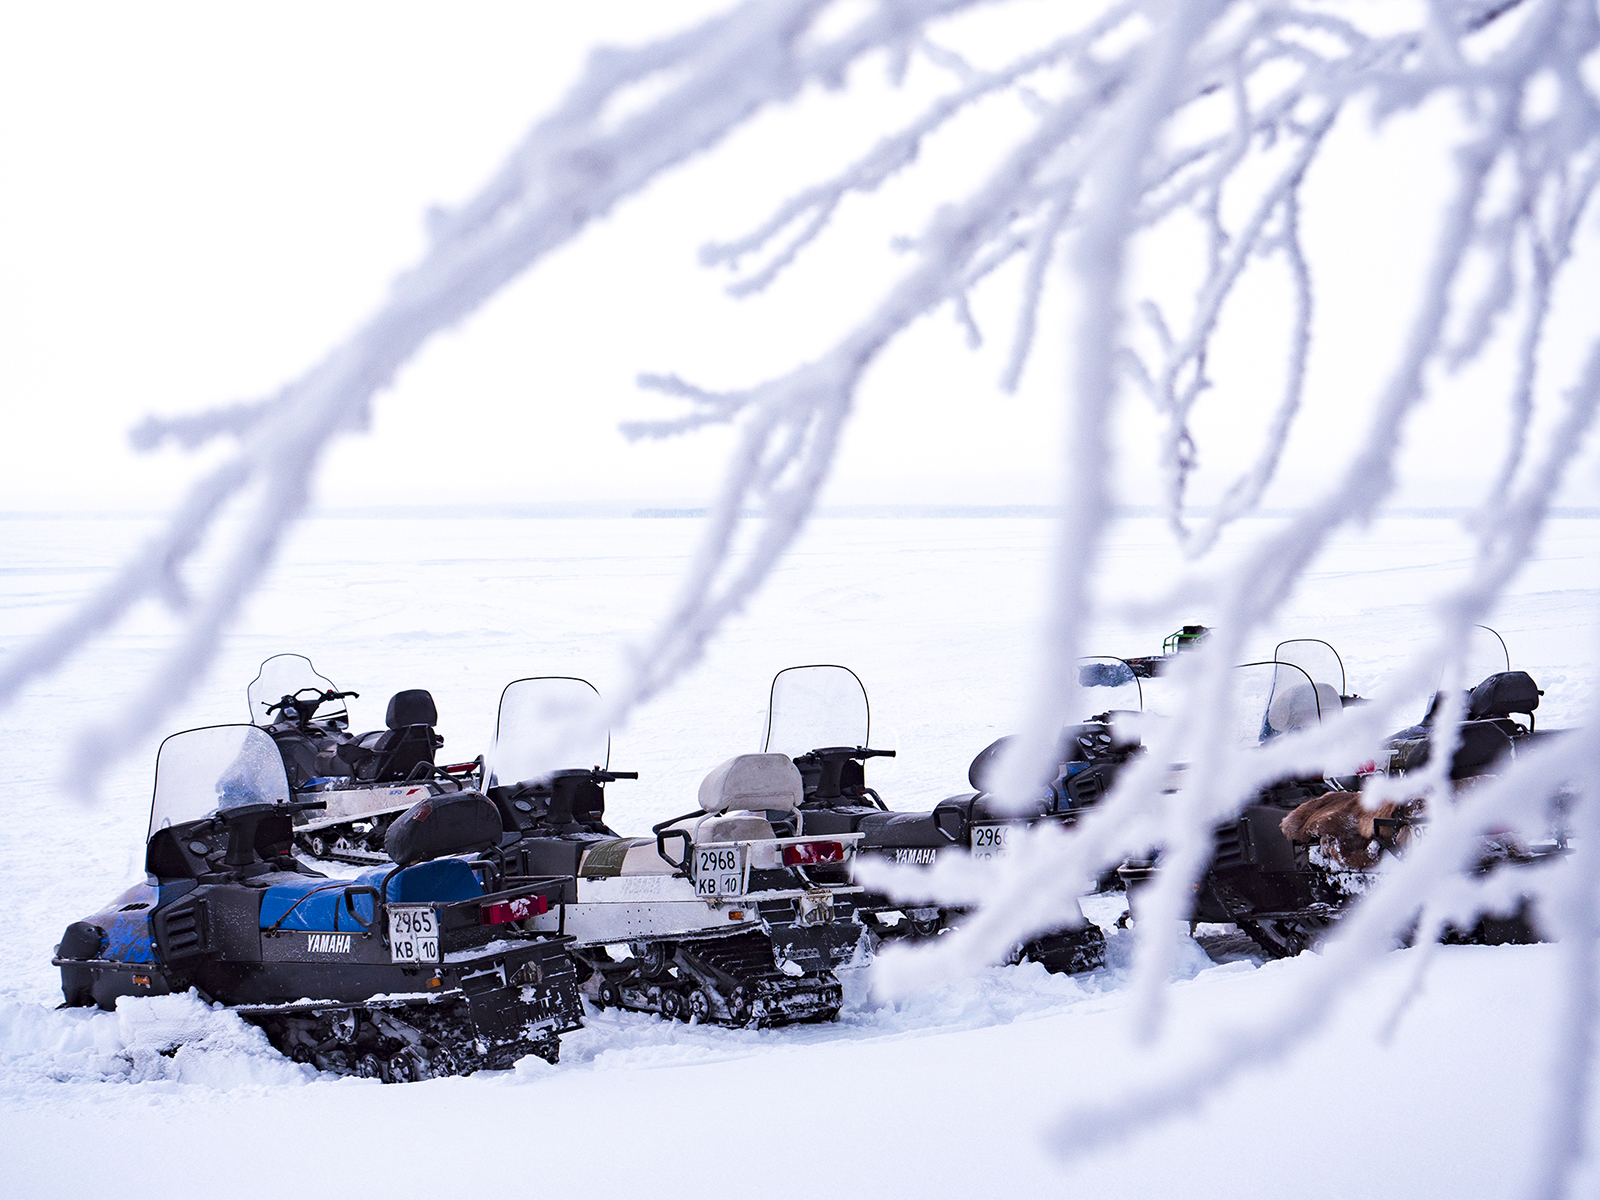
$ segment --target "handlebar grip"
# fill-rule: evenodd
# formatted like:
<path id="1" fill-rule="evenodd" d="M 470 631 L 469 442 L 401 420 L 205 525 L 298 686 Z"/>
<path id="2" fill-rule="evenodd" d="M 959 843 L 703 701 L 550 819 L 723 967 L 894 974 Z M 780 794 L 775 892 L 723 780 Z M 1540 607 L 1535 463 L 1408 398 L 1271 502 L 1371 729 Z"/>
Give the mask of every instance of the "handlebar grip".
<path id="1" fill-rule="evenodd" d="M 608 772 L 602 773 L 612 780 L 637 780 L 640 774 L 636 771 L 622 772 Z"/>
<path id="2" fill-rule="evenodd" d="M 897 752 L 892 750 L 862 749 L 861 756 L 863 759 L 873 757 L 893 757 L 897 756 Z"/>

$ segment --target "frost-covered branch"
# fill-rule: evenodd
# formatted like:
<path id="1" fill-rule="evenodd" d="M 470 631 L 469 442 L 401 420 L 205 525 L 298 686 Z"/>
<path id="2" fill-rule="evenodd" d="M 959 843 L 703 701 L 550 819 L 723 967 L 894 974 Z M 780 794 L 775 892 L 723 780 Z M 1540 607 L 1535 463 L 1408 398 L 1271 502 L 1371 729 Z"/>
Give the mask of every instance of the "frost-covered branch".
<path id="1" fill-rule="evenodd" d="M 938 79 L 940 94 L 860 156 L 704 251 L 704 263 L 736 270 L 735 295 L 772 289 L 853 205 L 870 203 L 962 115 L 1003 95 L 1017 102 L 988 172 L 935 196 L 924 227 L 905 231 L 898 274 L 873 292 L 862 319 L 809 362 L 778 364 L 744 386 L 716 392 L 662 369 L 640 380 L 678 407 L 626 431 L 666 439 L 720 423 L 737 432 L 724 479 L 679 594 L 608 699 L 610 721 L 671 684 L 760 586 L 803 526 L 833 463 L 866 371 L 911 324 L 949 305 L 972 344 L 997 295 L 1012 328 L 1001 384 L 1015 388 L 1041 338 L 1044 296 L 1064 283 L 1072 301 L 1068 425 L 1051 596 L 1023 735 L 1003 767 L 1003 794 L 1020 799 L 1065 725 L 1081 717 L 1075 665 L 1087 623 L 1108 611 L 1182 619 L 1203 599 L 1218 631 L 1175 671 L 1173 719 L 1148 726 L 1144 753 L 1072 831 L 1037 830 L 1005 864 L 943 863 L 927 874 L 881 867 L 871 881 L 908 897 L 973 906 L 972 919 L 930 948 L 884 956 L 883 985 L 900 990 L 977 968 L 1060 921 L 1089 882 L 1122 860 L 1160 850 L 1163 867 L 1145 893 L 1134 964 L 1142 1031 L 1157 1039 L 1179 920 L 1210 855 L 1211 831 L 1265 785 L 1289 776 L 1347 773 L 1374 756 L 1414 695 L 1460 675 L 1464 641 L 1525 562 L 1600 408 L 1600 331 L 1591 312 L 1559 313 L 1600 178 L 1600 109 L 1593 84 L 1600 29 L 1593 0 L 1436 0 L 1375 6 L 1329 0 L 1140 0 L 1040 7 L 1034 33 L 987 65 L 960 44 L 961 22 L 980 21 L 1002 0 L 750 0 L 721 17 L 643 48 L 597 52 L 561 105 L 534 126 L 475 197 L 431 222 L 432 246 L 359 330 L 276 395 L 140 426 L 140 446 L 232 441 L 227 461 L 197 481 L 164 528 L 73 615 L 0 666 L 3 701 L 150 597 L 185 614 L 184 632 L 145 689 L 77 760 L 85 778 L 160 723 L 209 661 L 223 632 L 306 502 L 317 461 L 335 436 L 365 429 L 372 400 L 427 340 L 670 168 L 811 88 L 845 88 L 862 62 L 880 57 L 892 78 Z M 1408 782 L 1435 797 L 1430 836 L 1380 878 L 1293 991 L 1271 1009 L 1184 1050 L 1164 1077 L 1063 1124 L 1079 1147 L 1191 1107 L 1239 1072 L 1284 1056 L 1404 934 L 1435 931 L 1528 894 L 1566 939 L 1561 1068 L 1550 1074 L 1552 1114 L 1535 1194 L 1560 1195 L 1578 1163 L 1593 1082 L 1599 715 L 1577 733 L 1518 758 L 1498 782 L 1443 803 L 1461 704 L 1440 708 L 1430 769 Z M 1435 602 L 1428 636 L 1379 696 L 1323 725 L 1243 751 L 1228 734 L 1237 703 L 1230 674 L 1338 532 L 1371 519 L 1397 488 L 1404 435 L 1447 372 L 1472 373 L 1480 392 L 1503 401 L 1509 436 L 1472 527 L 1476 555 L 1463 583 Z M 1427 107 L 1452 139 L 1450 193 L 1424 237 L 1431 251 L 1404 340 L 1344 461 L 1330 461 L 1322 492 L 1227 563 L 1213 562 L 1218 538 L 1276 485 L 1314 388 L 1320 250 L 1301 222 L 1333 134 Z M 1119 407 L 1137 390 L 1159 417 L 1164 516 L 1189 572 L 1160 595 L 1103 598 L 1091 586 L 1122 468 L 1112 436 Z M 1188 511 L 1209 418 L 1243 411 L 1215 364 L 1247 281 L 1280 285 L 1288 331 L 1257 335 L 1256 356 L 1282 365 L 1282 383 L 1246 466 L 1201 521 Z M 1575 782 L 1573 824 L 1589 834 L 1571 857 L 1515 879 L 1470 874 L 1473 849 L 1487 829 L 1537 827 L 1548 795 Z M 1557 316 L 1574 315 L 1592 349 L 1575 380 L 1556 380 L 1545 342 Z M 1144 246 L 1186 245 L 1196 266 L 1151 281 L 1130 267 Z M 200 579 L 193 560 L 206 538 L 227 540 L 220 572 Z M 623 98 L 639 83 L 662 84 L 652 101 L 617 116 Z M 1509 382 L 1485 366 L 1507 338 L 1513 343 Z M 1566 384 L 1564 407 L 1545 422 L 1539 405 Z M 762 513 L 753 537 L 735 537 L 748 510 Z M 238 527 L 217 521 L 230 506 L 246 512 Z"/>

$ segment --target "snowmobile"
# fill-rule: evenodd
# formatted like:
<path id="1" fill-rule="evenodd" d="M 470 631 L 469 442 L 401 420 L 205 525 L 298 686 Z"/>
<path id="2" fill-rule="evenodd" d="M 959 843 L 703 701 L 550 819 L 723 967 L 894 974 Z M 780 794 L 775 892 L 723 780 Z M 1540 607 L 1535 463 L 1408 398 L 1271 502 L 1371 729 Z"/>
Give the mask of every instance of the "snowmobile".
<path id="1" fill-rule="evenodd" d="M 438 766 L 434 757 L 444 741 L 434 730 L 438 715 L 431 694 L 419 688 L 397 692 L 388 702 L 385 730 L 351 735 L 345 699 L 358 697 L 359 693 L 340 691 L 302 655 L 280 654 L 267 659 L 246 691 L 252 722 L 264 728 L 279 748 L 294 796 L 322 799 L 325 807 L 300 812 L 295 819 L 296 847 L 313 858 L 360 864 L 383 864 L 382 842 L 392 821 L 424 799 L 457 792 L 479 780 L 480 762 Z"/>
<path id="2" fill-rule="evenodd" d="M 1113 712 L 1139 706 L 1140 685 L 1126 662 L 1097 659 L 1082 664 L 1082 677 L 1107 708 L 1098 716 L 1063 733 L 1054 780 L 1041 786 L 1039 801 L 1022 815 L 997 809 L 988 787 L 998 757 L 1010 739 L 1004 737 L 980 752 L 968 771 L 973 790 L 943 799 L 929 812 L 892 812 L 865 779 L 865 763 L 869 758 L 893 756 L 894 752 L 869 748 L 870 710 L 864 685 L 848 667 L 820 664 L 788 668 L 776 675 L 771 690 L 764 750 L 790 753 L 804 780 L 804 798 L 782 828 L 787 832 L 836 836 L 859 834 L 858 853 L 905 865 L 931 866 L 942 855 L 956 853 L 991 859 L 1002 855 L 1016 829 L 1047 819 L 1070 825 L 1108 789 L 1118 767 L 1137 751 L 1137 742 L 1113 730 Z M 861 921 L 877 940 L 931 938 L 953 927 L 967 914 L 963 909 L 932 906 L 909 908 L 884 895 L 869 895 L 855 901 Z M 1104 965 L 1104 936 L 1097 926 L 1084 922 L 1034 939 L 1020 948 L 1018 954 L 1058 972 L 1079 972 Z M 842 876 L 844 865 L 831 868 Z"/>
<path id="3" fill-rule="evenodd" d="M 1426 821 L 1418 802 L 1388 804 L 1372 812 L 1360 805 L 1360 776 L 1282 780 L 1259 793 L 1237 816 L 1216 829 L 1212 859 L 1197 889 L 1192 921 L 1234 924 L 1271 957 L 1289 957 L 1311 946 L 1346 906 L 1368 890 L 1383 855 L 1402 852 L 1414 829 Z M 1237 734 L 1245 744 L 1264 742 L 1278 734 L 1319 722 L 1360 698 L 1347 693 L 1342 662 L 1331 646 L 1317 639 L 1299 639 L 1279 645 L 1272 661 L 1235 667 L 1242 718 Z M 1532 714 L 1540 693 L 1525 672 L 1510 672 L 1502 638 L 1481 626 L 1482 644 L 1498 648 L 1498 655 L 1471 655 L 1471 662 L 1484 661 L 1493 669 L 1470 694 L 1449 778 L 1459 785 L 1486 774 L 1534 735 Z M 1367 770 L 1401 776 L 1427 763 L 1429 724 L 1441 700 L 1436 696 L 1423 722 L 1391 737 L 1385 762 L 1373 762 Z M 1485 917 L 1471 930 L 1451 932 L 1450 940 L 1492 943 L 1538 940 L 1527 911 L 1505 918 Z M 1488 871 L 1505 862 L 1532 862 L 1563 850 L 1559 832 L 1546 844 L 1528 846 L 1487 838 L 1479 870 Z M 1154 859 L 1129 862 L 1119 869 L 1128 885 L 1132 912 L 1137 889 L 1157 869 Z M 1528 717 L 1526 725 L 1512 719 L 1515 713 Z"/>
<path id="4" fill-rule="evenodd" d="M 1200 644 L 1211 631 L 1205 626 L 1196 624 L 1183 626 L 1165 638 L 1161 654 L 1128 658 L 1123 660 L 1138 678 L 1154 678 L 1162 673 L 1178 654 Z"/>
<path id="5" fill-rule="evenodd" d="M 528 927 L 567 933 L 585 992 L 598 1004 L 705 1022 L 765 1026 L 833 1019 L 842 1003 L 842 987 L 832 971 L 852 959 L 862 933 L 851 902 L 860 889 L 845 876 L 822 878 L 812 872 L 849 863 L 854 836 L 781 835 L 772 824 L 802 801 L 801 774 L 782 754 L 739 755 L 714 769 L 701 784 L 694 812 L 655 824 L 650 837 L 621 837 L 604 822 L 604 785 L 638 775 L 609 769 L 609 736 L 573 750 L 572 761 L 595 764 L 552 771 L 539 767 L 538 736 L 556 720 L 596 708 L 599 693 L 586 681 L 565 676 L 518 680 L 506 687 L 500 702 L 487 794 L 498 808 L 506 833 L 481 859 L 507 878 L 553 874 L 574 877 L 560 913 L 534 914 Z"/>
<path id="6" fill-rule="evenodd" d="M 580 1027 L 581 1010 L 574 967 L 559 933 L 530 932 L 516 922 L 559 901 L 566 879 L 500 876 L 487 888 L 484 874 L 462 857 L 499 839 L 499 815 L 484 797 L 471 791 L 433 798 L 431 812 L 418 805 L 389 831 L 396 862 L 350 879 L 331 879 L 311 871 L 291 854 L 295 816 L 323 808 L 321 799 L 294 799 L 279 749 L 265 730 L 247 724 L 192 729 L 165 739 L 158 752 L 146 852 L 146 876 L 102 910 L 68 926 L 55 953 L 66 1006 L 115 1007 L 118 999 L 196 990 L 203 999 L 226 1006 L 264 1031 L 270 1043 L 287 1057 L 333 1072 L 400 1081 L 508 1067 L 527 1053 L 556 1061 L 561 1033 Z"/>

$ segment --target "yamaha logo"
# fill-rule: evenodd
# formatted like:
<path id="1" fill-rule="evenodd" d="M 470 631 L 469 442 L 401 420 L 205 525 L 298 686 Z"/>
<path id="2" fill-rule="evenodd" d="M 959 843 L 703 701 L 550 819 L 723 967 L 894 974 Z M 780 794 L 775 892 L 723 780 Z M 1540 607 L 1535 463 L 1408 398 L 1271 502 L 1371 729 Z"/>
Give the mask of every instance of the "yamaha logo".
<path id="1" fill-rule="evenodd" d="M 350 954 L 352 934 L 309 934 L 307 952 L 315 954 Z"/>
<path id="2" fill-rule="evenodd" d="M 931 864 L 935 861 L 936 853 L 935 848 L 907 848 L 894 851 L 894 862 L 898 865 L 926 865 Z"/>

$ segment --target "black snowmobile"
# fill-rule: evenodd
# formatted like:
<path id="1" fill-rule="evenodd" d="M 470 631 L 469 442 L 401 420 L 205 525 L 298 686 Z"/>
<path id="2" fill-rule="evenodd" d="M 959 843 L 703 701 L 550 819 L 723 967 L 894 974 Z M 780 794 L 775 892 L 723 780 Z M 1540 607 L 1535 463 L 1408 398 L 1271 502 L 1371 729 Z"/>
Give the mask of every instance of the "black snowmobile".
<path id="1" fill-rule="evenodd" d="M 295 797 L 320 799 L 324 804 L 296 815 L 296 846 L 311 857 L 358 864 L 377 864 L 386 861 L 382 843 L 392 821 L 425 798 L 454 793 L 480 781 L 481 761 L 438 766 L 434 759 L 444 740 L 434 730 L 438 714 L 429 691 L 414 688 L 396 693 L 387 704 L 386 729 L 351 735 L 345 700 L 360 694 L 337 690 L 303 655 L 281 654 L 267 659 L 246 691 L 252 721 L 266 730 L 278 747 Z"/>
<path id="2" fill-rule="evenodd" d="M 1366 891 L 1384 854 L 1399 853 L 1425 815 L 1415 803 L 1387 805 L 1373 813 L 1360 805 L 1360 776 L 1337 778 L 1284 779 L 1261 792 L 1236 817 L 1217 828 L 1212 860 L 1198 887 L 1192 921 L 1234 924 L 1271 957 L 1289 957 L 1312 945 L 1346 906 Z M 1279 644 L 1274 661 L 1236 667 L 1243 715 L 1239 735 L 1247 745 L 1320 721 L 1359 699 L 1347 693 L 1342 661 L 1330 645 L 1313 638 Z M 1470 656 L 1492 668 L 1469 696 L 1459 744 L 1449 776 L 1459 785 L 1488 774 L 1534 734 L 1532 714 L 1540 692 L 1524 672 L 1510 672 L 1503 642 L 1494 631 L 1480 626 L 1483 646 L 1497 648 L 1498 654 Z M 1391 737 L 1385 762 L 1373 762 L 1369 770 L 1401 776 L 1427 763 L 1430 721 L 1440 702 L 1436 696 L 1423 722 Z M 1527 911 L 1505 918 L 1485 917 L 1471 930 L 1451 932 L 1450 940 L 1495 943 L 1538 940 Z M 1547 844 L 1524 846 L 1501 839 L 1486 839 L 1480 870 L 1487 871 L 1507 862 L 1533 862 L 1564 848 L 1558 831 Z M 1157 868 L 1154 859 L 1123 864 L 1133 912 L 1136 890 Z M 1515 713 L 1528 717 L 1527 725 L 1514 720 Z"/>
<path id="3" fill-rule="evenodd" d="M 851 904 L 858 889 L 845 878 L 824 882 L 808 875 L 812 863 L 845 863 L 853 838 L 781 836 L 769 820 L 801 802 L 801 774 L 782 754 L 741 755 L 721 765 L 702 782 L 695 812 L 657 824 L 649 837 L 621 837 L 604 822 L 604 786 L 638 773 L 609 771 L 609 737 L 600 737 L 571 756 L 590 765 L 551 772 L 540 767 L 538 738 L 554 721 L 596 708 L 599 693 L 581 678 L 547 677 L 515 681 L 501 697 L 487 793 L 499 810 L 505 831 L 497 846 L 480 856 L 488 871 L 510 877 L 555 874 L 575 877 L 558 925 L 555 913 L 534 917 L 530 927 L 565 931 L 584 989 L 598 1005 L 659 1013 L 661 1017 L 764 1026 L 834 1018 L 842 1002 L 842 988 L 832 970 L 850 961 L 862 934 Z"/>
<path id="4" fill-rule="evenodd" d="M 195 990 L 260 1027 L 282 1054 L 329 1071 L 398 1081 L 508 1067 L 527 1053 L 556 1061 L 561 1033 L 581 1026 L 581 1009 L 566 937 L 523 929 L 520 920 L 558 903 L 567 880 L 500 876 L 492 880 L 459 855 L 482 848 L 499 838 L 499 815 L 482 795 L 464 791 L 415 808 L 389 831 L 396 863 L 345 880 L 312 873 L 292 856 L 293 820 L 300 813 L 320 810 L 323 800 L 293 800 L 280 751 L 264 730 L 243 724 L 194 729 L 167 738 L 159 749 L 146 852 L 146 877 L 99 912 L 69 925 L 56 951 L 66 1005 L 114 1008 L 118 999 Z"/>
<path id="5" fill-rule="evenodd" d="M 784 828 L 793 832 L 836 836 L 859 833 L 858 854 L 883 858 L 900 865 L 930 866 L 943 854 L 958 853 L 986 859 L 1004 855 L 1010 836 L 1020 828 L 1043 821 L 1071 824 L 1106 792 L 1121 765 L 1139 750 L 1136 734 L 1113 730 L 1114 714 L 1140 708 L 1139 682 L 1126 663 L 1110 658 L 1083 662 L 1080 677 L 1106 710 L 1062 734 L 1053 780 L 1041 784 L 1039 800 L 1022 815 L 997 808 L 989 791 L 990 777 L 1009 738 L 1003 738 L 981 751 L 968 770 L 972 791 L 949 797 L 927 812 L 892 812 L 865 779 L 865 761 L 894 753 L 868 748 L 870 711 L 864 686 L 850 669 L 832 664 L 788 668 L 775 676 L 770 697 L 765 749 L 791 752 L 805 782 L 804 799 Z M 877 939 L 920 939 L 939 935 L 960 922 L 966 910 L 934 906 L 911 908 L 880 894 L 856 900 L 859 917 Z M 1095 924 L 1085 922 L 1034 939 L 1020 948 L 1019 955 L 1060 973 L 1098 969 L 1104 962 L 1104 934 Z M 843 866 L 821 868 L 843 876 Z"/>

